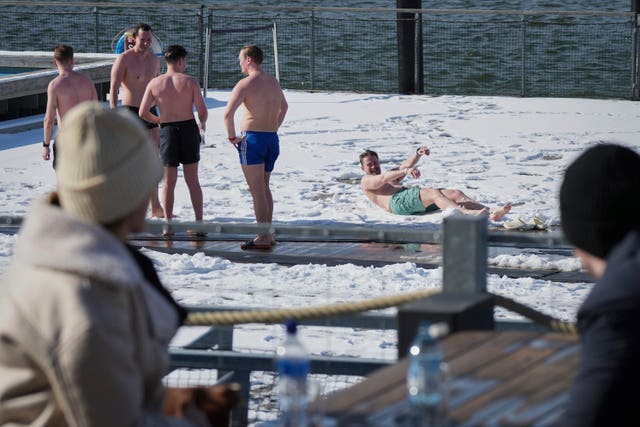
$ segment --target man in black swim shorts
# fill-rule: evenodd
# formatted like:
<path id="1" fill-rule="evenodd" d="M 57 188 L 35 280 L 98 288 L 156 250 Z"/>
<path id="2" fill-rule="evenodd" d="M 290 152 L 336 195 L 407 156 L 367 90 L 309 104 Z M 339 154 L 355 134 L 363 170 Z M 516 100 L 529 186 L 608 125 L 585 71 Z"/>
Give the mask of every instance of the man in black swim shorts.
<path id="1" fill-rule="evenodd" d="M 169 223 L 173 217 L 174 194 L 177 178 L 177 167 L 182 164 L 185 178 L 194 211 L 196 221 L 203 221 L 203 197 L 198 175 L 199 154 L 201 135 L 205 131 L 208 112 L 198 82 L 192 77 L 185 74 L 187 52 L 182 46 L 173 45 L 166 48 L 164 55 L 167 65 L 167 72 L 151 80 L 146 88 L 140 108 L 140 117 L 148 122 L 160 125 L 160 152 L 164 167 L 164 176 L 162 194 L 162 200 L 164 208 L 164 216 Z M 158 104 L 160 116 L 152 113 L 148 109 L 154 104 Z M 193 111 L 194 105 L 198 115 L 198 123 L 195 119 Z M 165 234 L 171 234 L 170 226 L 165 227 Z"/>

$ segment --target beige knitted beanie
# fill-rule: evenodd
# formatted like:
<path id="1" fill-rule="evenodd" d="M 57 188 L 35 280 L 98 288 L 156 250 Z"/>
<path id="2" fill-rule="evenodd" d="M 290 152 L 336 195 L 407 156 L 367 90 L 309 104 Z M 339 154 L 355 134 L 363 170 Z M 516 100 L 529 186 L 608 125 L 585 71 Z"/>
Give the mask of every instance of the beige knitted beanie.
<path id="1" fill-rule="evenodd" d="M 125 217 L 141 204 L 147 198 L 162 176 L 162 166 L 148 134 L 137 117 L 127 110 L 107 110 L 100 102 L 85 102 L 71 109 L 64 118 L 64 124 L 55 141 L 58 151 L 57 170 L 57 189 L 62 207 L 65 211 L 82 218 L 102 224 L 108 224 Z"/>

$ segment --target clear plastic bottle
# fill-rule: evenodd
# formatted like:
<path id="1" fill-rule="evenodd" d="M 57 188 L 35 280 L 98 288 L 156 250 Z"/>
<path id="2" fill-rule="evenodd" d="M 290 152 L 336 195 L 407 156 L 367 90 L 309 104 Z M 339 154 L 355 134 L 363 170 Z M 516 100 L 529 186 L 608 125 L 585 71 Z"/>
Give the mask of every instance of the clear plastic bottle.
<path id="1" fill-rule="evenodd" d="M 280 409 L 281 427 L 304 427 L 308 426 L 307 406 L 308 402 L 307 385 L 307 378 L 310 366 L 308 353 L 297 337 L 297 323 L 293 320 L 289 320 L 285 323 L 287 334 L 285 340 L 276 350 L 276 365 L 278 373 L 278 398 Z"/>
<path id="2" fill-rule="evenodd" d="M 415 413 L 419 414 L 419 419 L 423 420 L 420 424 L 432 427 L 444 425 L 446 420 L 447 386 L 447 368 L 442 359 L 442 350 L 437 339 L 449 333 L 447 323 L 440 323 L 432 325 L 428 322 L 422 322 L 418 328 L 418 332 L 409 349 L 409 362 L 407 376 L 407 382 L 408 398 Z"/>

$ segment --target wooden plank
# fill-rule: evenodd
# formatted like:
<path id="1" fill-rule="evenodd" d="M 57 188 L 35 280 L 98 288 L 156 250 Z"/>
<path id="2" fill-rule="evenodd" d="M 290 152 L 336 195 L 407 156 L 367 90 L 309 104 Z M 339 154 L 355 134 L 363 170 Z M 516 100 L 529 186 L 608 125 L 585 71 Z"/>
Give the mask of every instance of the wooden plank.
<path id="1" fill-rule="evenodd" d="M 364 266 L 383 266 L 396 263 L 411 262 L 422 268 L 431 269 L 439 267 L 441 263 L 441 254 L 439 245 L 419 244 L 366 243 L 348 242 L 281 242 L 270 251 L 242 251 L 237 241 L 210 240 L 206 238 L 191 241 L 187 240 L 129 240 L 130 244 L 169 253 L 193 253 L 202 252 L 209 256 L 221 257 L 234 262 L 275 263 L 286 265 L 294 265 L 304 263 L 315 263 L 333 266 L 349 263 Z M 488 273 L 511 277 L 532 277 L 551 281 L 574 282 L 590 282 L 593 280 L 584 272 L 560 272 L 556 270 L 536 270 L 494 267 L 489 266 Z"/>
<path id="2" fill-rule="evenodd" d="M 406 398 L 406 374 L 408 360 L 405 358 L 394 365 L 382 369 L 369 376 L 367 380 L 348 388 L 332 394 L 323 404 L 323 410 L 327 413 L 369 413 L 396 403 L 401 400 Z M 495 333 L 490 331 L 468 331 L 453 334 L 442 341 L 442 346 L 445 360 L 456 357 L 495 339 Z"/>
<path id="3" fill-rule="evenodd" d="M 534 339 L 525 346 L 519 348 L 509 356 L 454 380 L 450 408 L 451 418 L 457 422 L 473 425 L 531 425 L 541 420 L 550 420 L 558 417 L 567 398 L 570 385 L 579 361 L 579 346 L 575 337 L 557 334 L 548 334 Z M 464 396 L 456 395 L 456 388 L 463 390 Z"/>

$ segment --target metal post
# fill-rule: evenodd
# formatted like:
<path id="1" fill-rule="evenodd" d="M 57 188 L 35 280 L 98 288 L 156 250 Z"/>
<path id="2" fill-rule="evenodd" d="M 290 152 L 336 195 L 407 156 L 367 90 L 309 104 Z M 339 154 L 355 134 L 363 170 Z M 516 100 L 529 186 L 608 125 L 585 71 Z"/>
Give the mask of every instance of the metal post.
<path id="1" fill-rule="evenodd" d="M 207 98 L 208 85 L 209 75 L 210 53 L 210 45 L 212 33 L 212 16 L 210 13 L 208 16 L 206 29 L 205 42 L 204 67 L 203 82 L 202 86 L 203 94 L 203 98 Z"/>
<path id="2" fill-rule="evenodd" d="M 632 74 L 632 99 L 636 100 L 640 99 L 640 83 L 638 74 L 639 68 L 638 45 L 638 15 L 639 14 L 635 13 L 632 19 Z"/>
<path id="3" fill-rule="evenodd" d="M 443 224 L 444 234 L 442 247 L 443 267 L 443 293 L 481 293 L 486 292 L 487 258 L 488 227 L 487 216 L 453 215 L 444 219 Z"/>
<path id="4" fill-rule="evenodd" d="M 274 60 L 275 64 L 275 76 L 278 81 L 280 81 L 279 61 L 278 50 L 277 26 L 277 25 L 275 21 L 274 20 L 272 29 L 273 37 Z"/>
<path id="5" fill-rule="evenodd" d="M 94 6 L 94 52 L 96 53 L 100 52 L 98 50 L 99 44 L 98 40 L 99 26 L 99 19 L 98 8 Z"/>
<path id="6" fill-rule="evenodd" d="M 205 6 L 201 5 L 198 14 L 197 12 L 198 22 L 199 48 L 198 56 L 199 66 L 199 73 L 198 78 L 200 83 L 204 88 L 203 80 L 204 70 L 205 64 L 203 63 L 204 55 L 204 51 L 203 53 L 204 46 L 202 38 L 204 30 L 204 11 Z"/>
<path id="7" fill-rule="evenodd" d="M 416 13 L 415 20 L 415 47 L 414 45 L 415 53 L 415 93 L 420 94 L 424 93 L 423 59 L 423 51 L 422 28 L 422 13 Z"/>
<path id="8" fill-rule="evenodd" d="M 525 90 L 526 82 L 526 19 L 524 15 L 522 15 L 521 20 L 521 97 L 526 97 L 526 88 Z"/>
<path id="9" fill-rule="evenodd" d="M 415 21 L 415 14 L 404 12 L 397 12 L 397 41 L 398 63 L 398 89 L 400 93 L 407 94 L 416 93 L 415 80 Z M 396 0 L 396 5 L 397 9 L 421 9 L 421 0 Z"/>
<path id="10" fill-rule="evenodd" d="M 310 34 L 310 45 L 311 43 L 310 50 L 310 86 L 311 90 L 315 90 L 315 83 L 314 85 L 315 75 L 315 16 L 313 8 L 311 11 Z"/>

